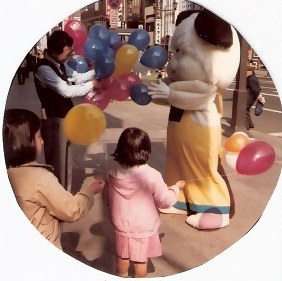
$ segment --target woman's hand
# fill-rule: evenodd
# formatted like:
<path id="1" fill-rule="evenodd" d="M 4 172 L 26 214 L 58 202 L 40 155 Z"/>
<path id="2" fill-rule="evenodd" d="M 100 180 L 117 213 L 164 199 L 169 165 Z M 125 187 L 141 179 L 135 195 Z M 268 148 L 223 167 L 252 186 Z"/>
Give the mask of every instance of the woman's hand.
<path id="1" fill-rule="evenodd" d="M 105 182 L 102 180 L 98 180 L 94 182 L 89 186 L 89 189 L 95 194 L 100 193 L 103 189 L 105 185 Z"/>

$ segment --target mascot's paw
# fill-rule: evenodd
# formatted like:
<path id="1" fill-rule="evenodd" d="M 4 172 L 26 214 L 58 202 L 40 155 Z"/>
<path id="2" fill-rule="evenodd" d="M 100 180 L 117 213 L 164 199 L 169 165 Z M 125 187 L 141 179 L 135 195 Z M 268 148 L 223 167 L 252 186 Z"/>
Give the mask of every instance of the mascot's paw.
<path id="1" fill-rule="evenodd" d="M 172 208 L 163 209 L 159 209 L 160 212 L 166 214 L 182 214 L 187 215 L 187 211 L 185 210 L 178 209 L 174 207 L 170 207 Z"/>
<path id="2" fill-rule="evenodd" d="M 204 213 L 198 213 L 194 215 L 192 215 L 187 217 L 186 222 L 186 223 L 195 228 L 202 230 L 208 230 L 222 228 L 228 225 L 229 223 L 229 214 L 224 214 Z"/>

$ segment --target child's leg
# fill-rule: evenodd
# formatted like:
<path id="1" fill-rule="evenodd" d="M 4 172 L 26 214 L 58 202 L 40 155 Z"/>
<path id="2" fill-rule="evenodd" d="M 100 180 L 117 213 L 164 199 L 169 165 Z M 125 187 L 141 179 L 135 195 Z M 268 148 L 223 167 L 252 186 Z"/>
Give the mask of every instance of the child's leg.
<path id="1" fill-rule="evenodd" d="M 146 277 L 147 275 L 147 262 L 134 262 L 135 276 L 135 278 L 139 278 Z"/>
<path id="2" fill-rule="evenodd" d="M 127 277 L 128 275 L 129 263 L 130 265 L 129 259 L 123 259 L 119 257 L 118 256 L 116 270 L 118 276 L 123 277 Z"/>

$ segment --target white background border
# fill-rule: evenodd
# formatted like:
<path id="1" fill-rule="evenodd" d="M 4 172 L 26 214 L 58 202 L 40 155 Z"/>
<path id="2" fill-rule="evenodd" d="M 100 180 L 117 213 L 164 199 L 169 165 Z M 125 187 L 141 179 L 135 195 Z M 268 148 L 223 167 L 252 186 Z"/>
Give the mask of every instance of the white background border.
<path id="1" fill-rule="evenodd" d="M 117 278 L 94 269 L 77 261 L 53 247 L 42 237 L 36 233 L 20 210 L 12 193 L 5 169 L 1 138 L 1 153 L 0 157 L 1 171 L 0 204 L 1 221 L 0 226 L 0 280 L 6 281 L 15 280 L 44 281 L 69 280 L 111 280 Z M 224 280 L 264 280 L 278 281 L 282 279 L 282 183 L 281 176 L 275 191 L 267 207 L 260 220 L 249 233 L 223 253 L 202 266 L 181 274 L 157 279 L 166 280 L 203 280 L 215 281 Z M 7 95 L 15 72 L 24 56 L 30 49 L 44 34 L 65 17 L 94 1 L 79 0 L 30 0 L 26 1 L 18 0 L 3 0 L 0 4 L 1 17 L 0 22 L 1 49 L 0 64 L 1 97 L 0 107 L 1 125 Z M 282 7 L 281 1 L 273 0 L 263 1 L 247 0 L 201 0 L 196 2 L 214 12 L 226 20 L 232 23 L 255 50 L 267 67 L 281 98 L 282 86 L 282 55 L 281 17 Z M 187 252 L 187 259 L 193 258 Z"/>

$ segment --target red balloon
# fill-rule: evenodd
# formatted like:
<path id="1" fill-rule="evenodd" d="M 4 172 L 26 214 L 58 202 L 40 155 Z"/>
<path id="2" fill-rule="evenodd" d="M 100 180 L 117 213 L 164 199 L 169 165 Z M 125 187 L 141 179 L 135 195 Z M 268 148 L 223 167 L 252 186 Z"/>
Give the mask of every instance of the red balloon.
<path id="1" fill-rule="evenodd" d="M 126 74 L 121 77 L 123 79 L 125 79 L 127 84 L 128 84 L 129 88 L 133 85 L 140 84 L 142 83 L 141 79 L 136 75 L 133 73 L 128 73 L 130 74 Z"/>
<path id="2" fill-rule="evenodd" d="M 117 79 L 114 79 L 110 85 L 108 92 L 110 96 L 113 100 L 122 101 L 127 100 L 129 96 L 130 92 L 129 93 L 129 88 L 128 84 L 124 80 L 116 78 Z"/>
<path id="3" fill-rule="evenodd" d="M 84 98 L 84 102 L 87 103 L 94 105 L 95 105 L 101 109 L 102 110 L 103 110 L 109 105 L 110 101 L 106 94 L 106 92 L 102 90 L 98 90 L 97 92 L 91 92 L 87 94 Z"/>
<path id="4" fill-rule="evenodd" d="M 132 85 L 138 84 L 142 83 L 141 79 L 136 75 L 133 73 L 127 73 L 129 74 L 124 74 L 117 77 L 110 76 L 109 78 L 103 79 L 101 81 L 101 90 L 106 92 L 108 99 L 116 100 L 118 101 L 122 101 L 127 100 L 130 94 L 130 90 Z"/>
<path id="5" fill-rule="evenodd" d="M 267 143 L 263 141 L 255 141 L 248 144 L 240 151 L 236 164 L 236 169 L 238 173 L 248 175 L 254 175 L 262 173 L 270 168 L 273 164 L 275 160 L 275 152 L 272 146 Z"/>
<path id="6" fill-rule="evenodd" d="M 110 77 L 103 79 L 101 79 L 100 86 L 102 90 L 107 90 L 111 87 L 110 86 L 114 79 L 111 75 Z"/>
<path id="7" fill-rule="evenodd" d="M 64 30 L 64 31 L 68 33 L 73 39 L 73 47 L 76 54 L 80 54 L 81 56 L 82 49 L 87 38 L 88 34 L 87 35 L 87 30 L 84 24 L 81 22 L 77 20 L 69 20 L 65 23 Z"/>
<path id="8" fill-rule="evenodd" d="M 74 51 L 76 55 L 81 55 L 79 56 L 85 57 L 84 49 L 83 45 L 82 47 L 77 47 Z"/>

